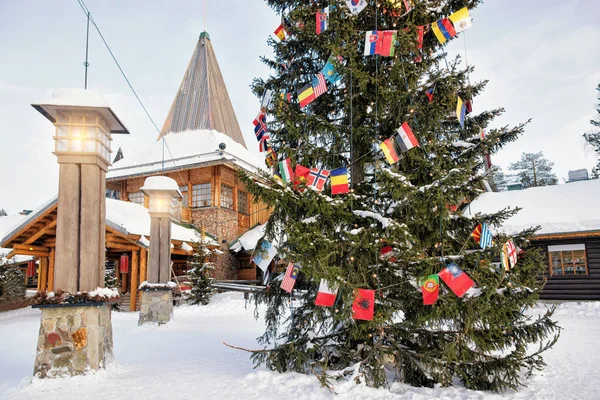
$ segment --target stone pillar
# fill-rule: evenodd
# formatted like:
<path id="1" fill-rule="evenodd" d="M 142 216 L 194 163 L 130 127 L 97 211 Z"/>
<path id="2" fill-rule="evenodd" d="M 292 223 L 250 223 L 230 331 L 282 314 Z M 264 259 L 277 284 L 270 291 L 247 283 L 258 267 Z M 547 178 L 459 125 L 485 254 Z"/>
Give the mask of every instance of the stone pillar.
<path id="1" fill-rule="evenodd" d="M 125 127 L 99 94 L 84 89 L 60 89 L 54 92 L 52 101 L 32 106 L 55 125 L 55 154 L 60 165 L 57 222 L 56 231 L 56 247 L 51 256 L 48 286 L 54 290 L 74 294 L 81 292 L 91 292 L 104 286 L 105 244 L 105 175 L 110 163 L 111 133 L 129 133 Z M 43 311 L 33 374 L 39 378 L 70 376 L 101 368 L 112 359 L 112 334 L 110 306 L 105 303 L 43 304 L 36 307 Z M 44 261 L 44 268 L 49 268 Z"/>
<path id="2" fill-rule="evenodd" d="M 141 284 L 142 295 L 138 325 L 150 322 L 155 322 L 161 324 L 167 323 L 171 318 L 173 313 L 173 303 L 170 283 L 171 269 L 171 220 L 175 214 L 175 201 L 182 198 L 177 182 L 169 177 L 155 176 L 146 179 L 144 185 L 140 190 L 149 197 L 149 212 L 151 219 L 150 244 L 147 277 L 147 281 Z"/>

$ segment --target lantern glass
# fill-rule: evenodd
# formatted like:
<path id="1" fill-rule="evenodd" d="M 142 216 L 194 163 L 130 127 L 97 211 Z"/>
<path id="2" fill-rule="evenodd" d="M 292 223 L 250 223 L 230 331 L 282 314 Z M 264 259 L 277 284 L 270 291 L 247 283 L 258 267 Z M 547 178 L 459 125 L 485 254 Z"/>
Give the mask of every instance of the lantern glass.
<path id="1" fill-rule="evenodd" d="M 98 113 L 90 111 L 80 112 L 70 112 L 64 111 L 58 113 L 55 125 L 56 125 L 55 148 L 56 154 L 70 154 L 95 155 L 110 164 L 110 154 L 111 138 L 109 132 L 110 126 Z"/>
<path id="2" fill-rule="evenodd" d="M 151 191 L 149 198 L 149 212 L 154 213 L 167 214 L 172 215 L 173 211 L 173 199 L 171 193 L 168 191 Z"/>

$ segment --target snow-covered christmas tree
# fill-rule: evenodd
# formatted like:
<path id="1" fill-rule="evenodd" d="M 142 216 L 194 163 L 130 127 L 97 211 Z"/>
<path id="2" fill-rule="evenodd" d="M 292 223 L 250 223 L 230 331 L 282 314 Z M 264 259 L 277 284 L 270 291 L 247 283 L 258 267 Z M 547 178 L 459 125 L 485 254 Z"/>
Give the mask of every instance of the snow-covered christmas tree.
<path id="1" fill-rule="evenodd" d="M 469 81 L 473 68 L 446 58 L 443 47 L 471 25 L 469 10 L 476 8 L 480 0 L 326 1 L 267 0 L 268 5 L 282 15 L 282 25 L 276 30 L 277 39 L 270 41 L 276 57 L 263 60 L 273 70 L 269 79 L 255 79 L 254 91 L 263 97 L 262 110 L 255 122 L 257 136 L 271 168 L 269 186 L 244 180 L 251 192 L 274 208 L 267 227 L 267 239 L 278 239 L 280 256 L 301 266 L 299 277 L 306 285 L 295 293 L 300 301 L 289 315 L 290 294 L 272 283 L 270 290 L 258 294 L 258 301 L 267 302 L 266 331 L 260 339 L 270 349 L 253 353 L 253 360 L 274 370 L 314 373 L 326 383 L 330 370 L 354 372 L 355 379 L 376 387 L 388 384 L 391 374 L 403 382 L 418 386 L 451 385 L 459 379 L 469 388 L 497 391 L 520 385 L 521 371 L 544 367 L 541 353 L 554 343 L 557 327 L 550 313 L 530 318 L 525 311 L 536 302 L 541 282 L 538 278 L 542 265 L 539 252 L 526 248 L 532 229 L 511 237 L 493 231 L 517 211 L 508 207 L 498 214 L 467 216 L 460 211 L 485 190 L 489 157 L 524 132 L 525 124 L 494 129 L 490 123 L 504 110 L 477 110 L 475 100 L 487 83 Z"/>
<path id="2" fill-rule="evenodd" d="M 213 280 L 210 276 L 210 271 L 214 269 L 214 263 L 209 260 L 212 253 L 208 248 L 206 244 L 206 236 L 202 228 L 201 233 L 198 241 L 193 244 L 193 253 L 192 258 L 188 265 L 188 273 L 191 285 L 190 293 L 186 293 L 186 299 L 192 304 L 196 304 L 207 305 L 215 291 L 210 287 Z"/>

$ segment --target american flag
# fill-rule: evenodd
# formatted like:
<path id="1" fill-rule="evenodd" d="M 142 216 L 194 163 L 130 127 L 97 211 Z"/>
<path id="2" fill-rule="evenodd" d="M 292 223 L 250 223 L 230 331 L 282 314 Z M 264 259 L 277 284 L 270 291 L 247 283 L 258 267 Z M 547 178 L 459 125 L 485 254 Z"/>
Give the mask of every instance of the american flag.
<path id="1" fill-rule="evenodd" d="M 313 79 L 312 84 L 315 95 L 315 97 L 318 97 L 327 91 L 326 81 L 325 77 L 322 73 L 318 73 Z"/>
<path id="2" fill-rule="evenodd" d="M 281 284 L 281 288 L 289 293 L 291 293 L 294 287 L 296 280 L 298 276 L 300 267 L 299 265 L 294 265 L 291 261 L 287 267 L 285 275 Z"/>

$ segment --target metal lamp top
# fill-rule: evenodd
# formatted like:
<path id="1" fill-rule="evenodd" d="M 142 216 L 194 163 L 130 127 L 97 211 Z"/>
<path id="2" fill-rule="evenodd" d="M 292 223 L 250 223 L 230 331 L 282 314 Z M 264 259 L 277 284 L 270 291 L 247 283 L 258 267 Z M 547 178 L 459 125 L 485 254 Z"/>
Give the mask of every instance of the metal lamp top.
<path id="1" fill-rule="evenodd" d="M 31 105 L 54 124 L 56 121 L 58 112 L 67 110 L 78 111 L 93 110 L 99 112 L 102 116 L 110 125 L 111 133 L 116 134 L 130 134 L 128 130 L 108 105 L 103 97 L 98 93 L 83 89 L 56 89 L 52 96 L 52 100 L 45 102 Z"/>

